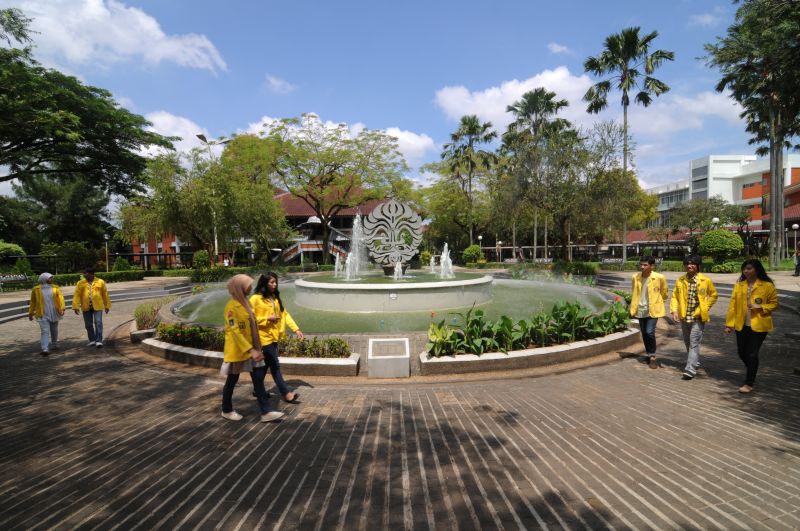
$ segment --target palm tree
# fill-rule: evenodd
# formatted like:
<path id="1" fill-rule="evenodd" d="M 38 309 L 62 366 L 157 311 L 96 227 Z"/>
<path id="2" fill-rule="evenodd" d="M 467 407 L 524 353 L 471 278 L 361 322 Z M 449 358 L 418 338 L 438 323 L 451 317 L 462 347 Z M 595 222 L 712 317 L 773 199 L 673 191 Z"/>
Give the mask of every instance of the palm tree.
<path id="1" fill-rule="evenodd" d="M 495 153 L 478 149 L 478 145 L 491 143 L 497 136 L 497 132 L 493 131 L 491 122 L 481 122 L 476 115 L 468 115 L 461 118 L 459 126 L 455 132 L 451 134 L 451 143 L 445 144 L 442 159 L 447 161 L 454 176 L 458 180 L 467 200 L 469 235 L 469 243 L 473 244 L 474 227 L 473 214 L 473 183 L 476 170 L 481 167 L 488 169 L 496 159 Z"/>
<path id="2" fill-rule="evenodd" d="M 652 42 L 659 34 L 655 31 L 640 37 L 640 27 L 631 27 L 609 36 L 605 39 L 605 47 L 597 57 L 588 57 L 584 63 L 584 71 L 599 76 L 610 75 L 607 79 L 599 82 L 589 88 L 583 99 L 588 102 L 587 113 L 598 113 L 608 106 L 608 95 L 613 86 L 622 92 L 624 146 L 623 147 L 623 172 L 627 174 L 628 152 L 628 107 L 630 103 L 629 92 L 638 90 L 633 100 L 646 108 L 652 101 L 652 96 L 659 96 L 669 90 L 669 86 L 651 76 L 665 60 L 674 60 L 674 52 L 659 49 L 650 54 L 649 49 Z M 626 246 L 627 219 L 623 212 L 623 259 L 627 259 Z"/>
<path id="3" fill-rule="evenodd" d="M 534 137 L 544 134 L 550 128 L 562 129 L 569 126 L 569 121 L 555 117 L 559 110 L 569 105 L 566 99 L 556 100 L 556 93 L 540 87 L 522 94 L 522 99 L 506 107 L 506 111 L 512 113 L 516 118 L 509 126 L 509 131 L 518 133 L 525 132 Z"/>

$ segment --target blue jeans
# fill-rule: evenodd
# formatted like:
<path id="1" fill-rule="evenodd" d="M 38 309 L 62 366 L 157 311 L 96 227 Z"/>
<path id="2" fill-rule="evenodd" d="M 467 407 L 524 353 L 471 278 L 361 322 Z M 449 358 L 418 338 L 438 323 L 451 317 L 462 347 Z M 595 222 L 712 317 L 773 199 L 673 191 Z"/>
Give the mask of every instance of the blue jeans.
<path id="1" fill-rule="evenodd" d="M 640 329 L 646 352 L 650 356 L 654 356 L 656 353 L 656 337 L 655 332 L 658 318 L 646 317 L 638 318 Z"/>
<path id="2" fill-rule="evenodd" d="M 82 312 L 85 326 L 88 336 L 88 340 L 91 342 L 102 342 L 103 332 L 103 310 L 90 310 Z"/>
<path id="3" fill-rule="evenodd" d="M 250 373 L 254 391 L 262 414 L 270 412 L 269 399 L 264 384 L 266 373 L 266 367 L 255 367 Z M 233 411 L 232 397 L 234 389 L 239 378 L 240 374 L 228 374 L 223 388 L 222 401 L 222 411 L 226 413 Z"/>
<path id="4" fill-rule="evenodd" d="M 279 356 L 277 343 L 272 343 L 263 347 L 262 351 L 264 355 L 264 360 L 282 396 L 284 397 L 291 391 L 284 380 L 280 368 Z"/>

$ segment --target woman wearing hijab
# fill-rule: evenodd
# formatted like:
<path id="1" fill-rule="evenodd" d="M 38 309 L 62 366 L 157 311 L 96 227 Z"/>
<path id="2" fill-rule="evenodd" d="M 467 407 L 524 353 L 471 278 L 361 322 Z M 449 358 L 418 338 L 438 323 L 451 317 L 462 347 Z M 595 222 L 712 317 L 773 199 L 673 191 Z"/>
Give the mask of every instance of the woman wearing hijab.
<path id="1" fill-rule="evenodd" d="M 297 403 L 299 393 L 290 390 L 282 376 L 279 359 L 278 342 L 286 337 L 285 330 L 287 326 L 301 339 L 305 338 L 298 326 L 283 306 L 278 287 L 278 277 L 274 272 L 269 272 L 265 275 L 261 275 L 255 289 L 255 294 L 250 297 L 250 302 L 256 317 L 260 341 L 263 348 L 264 359 L 279 390 L 284 400 L 290 403 Z"/>
<path id="2" fill-rule="evenodd" d="M 41 356 L 49 356 L 49 350 L 57 350 L 58 324 L 65 311 L 65 304 L 63 295 L 59 287 L 53 284 L 53 275 L 46 272 L 39 275 L 39 284 L 32 289 L 28 314 L 29 320 L 37 319 L 39 323 L 41 332 Z"/>
<path id="3" fill-rule="evenodd" d="M 222 417 L 235 422 L 241 420 L 242 416 L 233 409 L 232 397 L 235 386 L 242 372 L 250 372 L 254 390 L 260 409 L 262 422 L 272 422 L 284 416 L 282 412 L 270 411 L 268 396 L 264 386 L 266 371 L 255 316 L 247 298 L 252 288 L 253 279 L 246 275 L 240 274 L 235 276 L 226 284 L 231 297 L 224 309 L 225 330 L 224 358 L 220 374 L 227 376 L 222 395 Z"/>
<path id="4" fill-rule="evenodd" d="M 752 393 L 759 365 L 759 350 L 767 335 L 773 328 L 772 312 L 778 307 L 777 292 L 773 282 L 767 274 L 762 263 L 756 259 L 749 259 L 744 261 L 741 267 L 741 277 L 734 287 L 727 312 L 725 332 L 729 333 L 735 329 L 738 355 L 746 366 L 746 375 L 744 383 L 739 389 L 740 394 Z"/>

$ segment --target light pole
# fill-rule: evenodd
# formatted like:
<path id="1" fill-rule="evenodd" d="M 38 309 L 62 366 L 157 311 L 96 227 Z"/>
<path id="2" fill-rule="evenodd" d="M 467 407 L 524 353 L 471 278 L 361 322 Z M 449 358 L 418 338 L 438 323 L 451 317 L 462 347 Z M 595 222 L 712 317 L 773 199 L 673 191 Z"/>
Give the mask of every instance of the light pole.
<path id="1" fill-rule="evenodd" d="M 796 254 L 798 249 L 797 234 L 797 230 L 800 229 L 800 225 L 796 223 L 791 226 L 791 227 L 794 233 L 794 244 L 795 254 Z"/>
<path id="2" fill-rule="evenodd" d="M 714 228 L 716 229 L 720 221 L 718 217 L 713 217 L 711 220 L 711 222 Z"/>
<path id="3" fill-rule="evenodd" d="M 195 136 L 206 146 L 210 161 L 215 162 L 216 160 L 210 146 L 227 144 L 230 140 L 223 137 L 215 141 L 209 141 L 205 135 L 200 133 Z M 214 254 L 214 264 L 216 264 L 219 254 L 215 210 L 212 206 L 212 220 L 213 232 Z M 215 191 L 213 187 L 211 188 L 212 197 L 215 197 Z"/>
<path id="4" fill-rule="evenodd" d="M 498 240 L 497 242 L 498 260 L 499 263 L 502 263 L 502 241 Z"/>
<path id="5" fill-rule="evenodd" d="M 109 261 L 108 246 L 108 242 L 109 238 L 108 234 L 104 234 L 105 252 L 106 273 L 107 272 L 109 272 Z"/>

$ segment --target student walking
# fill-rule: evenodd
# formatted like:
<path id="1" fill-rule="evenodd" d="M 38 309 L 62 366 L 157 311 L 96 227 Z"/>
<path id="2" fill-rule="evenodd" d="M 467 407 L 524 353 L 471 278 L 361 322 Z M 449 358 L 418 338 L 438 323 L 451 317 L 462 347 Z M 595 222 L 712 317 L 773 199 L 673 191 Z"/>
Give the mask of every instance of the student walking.
<path id="1" fill-rule="evenodd" d="M 286 337 L 286 327 L 288 326 L 300 339 L 304 339 L 304 335 L 283 305 L 278 287 L 278 277 L 274 272 L 269 272 L 265 275 L 260 275 L 254 294 L 250 299 L 256 319 L 259 336 L 263 349 L 264 359 L 284 401 L 296 404 L 299 394 L 289 389 L 282 376 L 279 359 L 278 342 Z"/>
<path id="2" fill-rule="evenodd" d="M 725 332 L 729 333 L 735 329 L 738 355 L 745 365 L 746 373 L 744 384 L 739 388 L 739 392 L 745 394 L 752 392 L 759 365 L 759 354 L 760 348 L 767 335 L 773 328 L 772 312 L 778 307 L 777 292 L 773 282 L 767 274 L 762 263 L 756 259 L 750 259 L 743 262 L 741 269 L 741 277 L 734 287 L 727 312 Z"/>
<path id="3" fill-rule="evenodd" d="M 700 345 L 706 323 L 710 320 L 709 310 L 717 300 L 718 295 L 712 281 L 698 270 L 702 260 L 698 255 L 689 255 L 683 261 L 686 273 L 677 279 L 675 284 L 670 302 L 672 319 L 681 323 L 683 337 L 687 352 L 687 362 L 682 376 L 683 380 L 690 380 L 694 378 L 700 365 Z"/>
<path id="4" fill-rule="evenodd" d="M 77 316 L 80 310 L 83 314 L 83 318 L 89 341 L 88 346 L 103 347 L 103 314 L 110 312 L 111 304 L 106 285 L 103 280 L 95 277 L 94 268 L 85 268 L 83 278 L 77 283 L 73 295 L 72 308 Z"/>
<path id="5" fill-rule="evenodd" d="M 65 312 L 65 304 L 63 295 L 59 287 L 53 283 L 53 275 L 46 272 L 39 275 L 39 284 L 32 289 L 28 314 L 29 320 L 37 319 L 41 334 L 40 338 L 41 348 L 40 355 L 45 356 L 49 355 L 50 350 L 57 350 L 58 326 Z"/>
<path id="6" fill-rule="evenodd" d="M 655 332 L 658 318 L 666 316 L 665 304 L 668 294 L 667 282 L 664 276 L 652 270 L 656 260 L 651 256 L 646 256 L 641 259 L 639 263 L 640 272 L 636 273 L 632 276 L 632 286 L 631 290 L 632 296 L 629 311 L 631 316 L 638 320 L 645 349 L 645 356 L 640 361 L 647 362 L 651 368 L 655 369 L 659 367 L 656 358 L 656 337 Z"/>
<path id="7" fill-rule="evenodd" d="M 247 275 L 237 274 L 227 284 L 231 298 L 226 305 L 224 311 L 225 328 L 224 357 L 220 373 L 227 377 L 222 394 L 222 418 L 238 422 L 243 416 L 234 410 L 232 400 L 234 389 L 242 372 L 250 372 L 253 387 L 261 413 L 261 422 L 270 422 L 280 419 L 284 413 L 270 410 L 269 399 L 264 384 L 266 370 L 257 328 L 255 316 L 247 298 L 252 288 L 253 280 Z"/>

